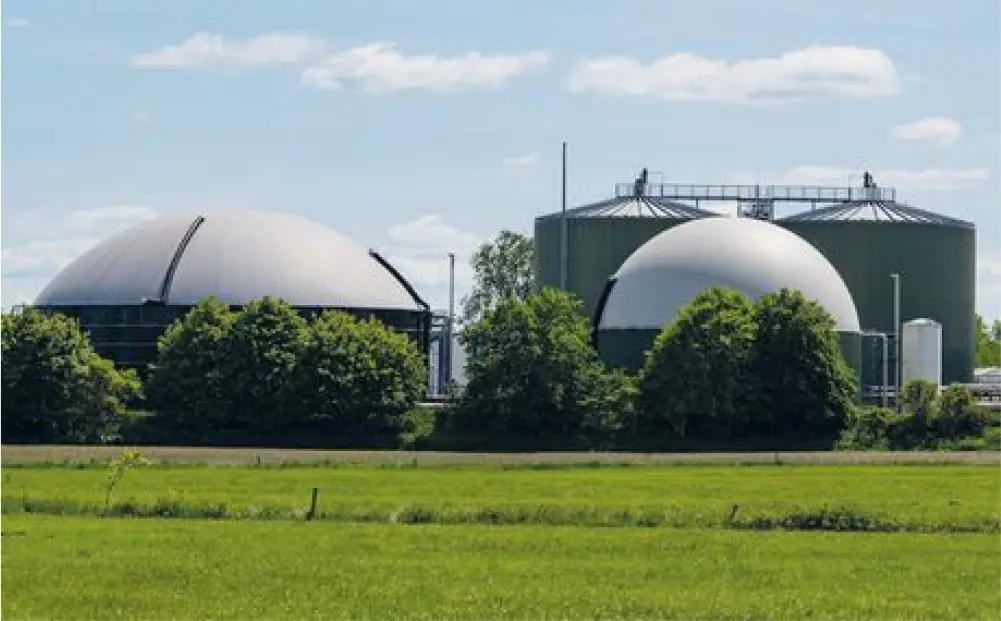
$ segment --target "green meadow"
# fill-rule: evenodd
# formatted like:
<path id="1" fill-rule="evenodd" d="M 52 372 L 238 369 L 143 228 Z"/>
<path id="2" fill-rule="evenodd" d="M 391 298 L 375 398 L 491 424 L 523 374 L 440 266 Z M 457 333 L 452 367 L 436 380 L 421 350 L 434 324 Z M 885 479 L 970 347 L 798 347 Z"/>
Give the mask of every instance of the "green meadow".
<path id="1" fill-rule="evenodd" d="M 109 494 L 108 464 L 5 464 L 2 473 L 4 619 L 589 619 L 998 619 L 1001 614 L 1001 472 L 996 465 L 499 464 L 417 464 L 399 461 L 387 463 L 347 463 L 235 465 L 155 463 L 128 468 Z M 309 513 L 313 488 L 318 490 L 315 512 Z"/>

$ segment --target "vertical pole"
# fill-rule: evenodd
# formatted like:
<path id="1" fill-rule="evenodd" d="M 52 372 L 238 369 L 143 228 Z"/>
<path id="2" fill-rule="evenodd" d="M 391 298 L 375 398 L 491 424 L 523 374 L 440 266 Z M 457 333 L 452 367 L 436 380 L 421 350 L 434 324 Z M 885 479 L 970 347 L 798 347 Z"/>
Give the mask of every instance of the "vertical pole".
<path id="1" fill-rule="evenodd" d="M 901 327 L 900 290 L 900 281 L 899 274 L 895 273 L 890 275 L 893 282 L 893 302 L 894 324 L 894 355 L 895 359 L 894 366 L 894 377 L 895 403 L 899 403 L 901 383 L 902 362 L 901 358 L 902 350 L 902 346 L 900 340 Z"/>
<path id="2" fill-rule="evenodd" d="M 889 381 L 888 380 L 889 373 L 888 362 L 888 345 L 886 333 L 881 335 L 882 347 L 882 395 L 881 404 L 884 408 L 887 406 L 888 398 Z"/>
<path id="3" fill-rule="evenodd" d="M 560 268 L 560 288 L 566 291 L 567 283 L 567 260 L 568 248 L 567 231 L 566 210 L 567 194 L 566 190 L 567 186 L 567 175 L 566 171 L 567 163 L 567 144 L 564 140 L 562 144 L 561 186 L 561 245 Z"/>
<path id="4" fill-rule="evenodd" d="M 315 518 L 317 507 L 318 488 L 314 487 L 312 490 L 310 505 L 309 509 L 306 516 L 306 521 L 310 521 Z"/>
<path id="5" fill-rule="evenodd" d="M 446 374 L 446 383 L 450 383 L 453 378 L 452 371 L 453 359 L 454 309 L 455 258 L 454 253 L 449 253 L 449 312 L 447 336 L 447 346 L 442 350 L 448 352 L 445 357 L 447 361 Z"/>

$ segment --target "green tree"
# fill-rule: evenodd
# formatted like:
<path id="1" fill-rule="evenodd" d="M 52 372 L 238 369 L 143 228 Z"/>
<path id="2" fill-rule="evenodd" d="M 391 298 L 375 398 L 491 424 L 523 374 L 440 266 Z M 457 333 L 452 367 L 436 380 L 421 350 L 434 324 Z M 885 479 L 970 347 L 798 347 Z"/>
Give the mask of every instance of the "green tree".
<path id="1" fill-rule="evenodd" d="M 977 367 L 984 367 L 1001 366 L 1001 319 L 995 319 L 991 325 L 987 324 L 981 315 L 977 314 L 975 323 L 976 335 L 976 359 L 975 363 Z"/>
<path id="2" fill-rule="evenodd" d="M 745 394 L 749 379 L 747 361 L 754 335 L 754 323 L 751 302 L 740 292 L 714 287 L 701 292 L 665 326 L 648 352 L 639 374 L 639 393 L 637 407 L 638 427 L 644 433 L 659 434 L 669 430 L 679 436 L 727 437 L 739 433 L 746 425 L 748 417 Z"/>
<path id="3" fill-rule="evenodd" d="M 2 416 L 2 437 L 7 443 L 89 443 L 106 441 L 114 436 L 130 402 L 139 398 L 141 387 L 134 370 L 116 370 L 112 363 L 97 354 L 76 321 L 58 314 L 47 315 L 30 308 L 20 313 L 4 313 L 2 319 L 2 398 L 8 410 Z"/>
<path id="4" fill-rule="evenodd" d="M 160 337 L 158 357 L 147 378 L 147 392 L 150 405 L 169 427 L 181 429 L 214 429 L 226 426 L 232 409 L 228 387 L 230 379 L 224 375 L 224 360 L 223 347 L 230 337 L 236 314 L 214 296 L 202 301 L 176 322 Z"/>
<path id="5" fill-rule="evenodd" d="M 402 430 L 406 413 L 414 407 L 426 389 L 428 375 L 423 356 L 411 339 L 374 319 L 358 320 L 343 312 L 327 311 L 311 322 L 294 381 L 296 399 L 301 401 L 305 422 L 350 438 L 359 438 L 387 432 L 397 433 Z"/>
<path id="6" fill-rule="evenodd" d="M 753 371 L 753 432 L 787 438 L 796 438 L 833 433 L 842 428 L 855 400 L 858 390 L 857 380 L 842 356 L 833 317 L 818 303 L 797 291 L 785 289 L 761 296 L 754 305 L 755 332 L 749 362 Z"/>
<path id="7" fill-rule="evenodd" d="M 500 301 L 509 297 L 523 299 L 535 290 L 534 266 L 535 262 L 535 247 L 532 239 L 520 233 L 504 230 L 494 240 L 480 245 L 472 257 L 471 262 L 474 273 L 474 282 L 471 291 L 462 301 L 462 323 L 467 325 L 475 322 Z"/>
<path id="8" fill-rule="evenodd" d="M 522 300 L 512 296 L 505 297 L 476 322 L 466 328 L 460 337 L 469 354 L 467 366 L 467 384 L 456 407 L 453 420 L 456 428 L 489 436 L 497 433 L 530 437 L 541 436 L 582 437 L 598 442 L 621 425 L 624 417 L 628 417 L 631 399 L 629 379 L 623 373 L 612 373 L 606 369 L 589 343 L 589 326 L 579 311 L 581 302 L 565 292 L 547 288 Z"/>
<path id="9" fill-rule="evenodd" d="M 939 396 L 937 406 L 929 421 L 930 432 L 938 440 L 954 440 L 974 436 L 980 436 L 991 423 L 992 419 L 988 410 L 979 406 L 968 388 L 961 385 L 952 385 L 945 388 Z"/>
<path id="10" fill-rule="evenodd" d="M 267 431 L 285 428 L 301 418 L 300 409 L 293 388 L 293 381 L 297 365 L 308 339 L 309 331 L 308 323 L 291 306 L 277 298 L 265 297 L 249 304 L 234 321 L 228 338 L 222 344 L 220 372 L 226 384 L 226 395 L 232 407 L 230 422 L 236 428 L 250 430 Z"/>

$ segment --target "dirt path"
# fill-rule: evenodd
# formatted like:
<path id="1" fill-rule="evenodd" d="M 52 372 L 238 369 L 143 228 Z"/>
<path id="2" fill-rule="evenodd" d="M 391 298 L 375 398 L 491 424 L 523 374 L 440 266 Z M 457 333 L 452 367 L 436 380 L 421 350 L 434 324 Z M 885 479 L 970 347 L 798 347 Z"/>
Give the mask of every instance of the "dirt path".
<path id="1" fill-rule="evenodd" d="M 601 462 L 606 463 L 671 463 L 771 463 L 777 461 L 793 464 L 823 463 L 830 464 L 875 464 L 923 462 L 969 464 L 1001 464 L 1001 452 L 780 452 L 736 453 L 594 453 L 574 452 L 522 453 L 473 453 L 372 450 L 317 450 L 237 448 L 163 447 L 139 447 L 145 457 L 158 461 L 184 463 L 238 464 L 292 462 L 411 462 L 416 459 L 419 463 L 571 463 Z M 92 460 L 106 460 L 121 453 L 123 446 L 35 446 L 5 445 L 0 448 L 0 463 L 85 462 Z"/>

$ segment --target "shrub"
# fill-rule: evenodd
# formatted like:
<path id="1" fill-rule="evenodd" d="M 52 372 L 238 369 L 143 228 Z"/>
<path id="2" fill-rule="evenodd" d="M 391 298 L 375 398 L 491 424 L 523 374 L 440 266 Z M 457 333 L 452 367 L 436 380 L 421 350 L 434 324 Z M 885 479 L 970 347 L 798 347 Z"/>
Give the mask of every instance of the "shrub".
<path id="1" fill-rule="evenodd" d="M 509 296 L 486 312 L 480 320 L 465 328 L 460 337 L 469 354 L 467 385 L 450 416 L 450 425 L 454 431 L 475 433 L 489 437 L 494 434 L 540 438 L 544 436 L 572 437 L 582 435 L 597 443 L 621 426 L 631 400 L 629 382 L 623 373 L 610 373 L 599 360 L 596 351 L 589 345 L 589 325 L 579 312 L 580 302 L 566 293 L 547 288 L 522 300 Z"/>
<path id="2" fill-rule="evenodd" d="M 679 436 L 735 436 L 746 428 L 749 416 L 746 391 L 750 383 L 748 360 L 754 334 L 754 323 L 751 305 L 747 297 L 738 292 L 720 288 L 710 288 L 700 293 L 661 331 L 647 355 L 638 379 L 637 417 L 639 430 L 645 434 L 658 434 L 669 431 Z"/>
<path id="3" fill-rule="evenodd" d="M 1001 444 L 1001 432 L 997 429 L 998 416 L 977 405 L 967 388 L 960 386 L 950 386 L 939 395 L 935 384 L 918 380 L 906 384 L 901 392 L 901 413 L 884 408 L 859 408 L 849 418 L 835 447 L 844 450 L 903 450 L 926 449 L 957 450 L 997 450 Z"/>
<path id="4" fill-rule="evenodd" d="M 232 408 L 231 395 L 228 389 L 229 378 L 224 375 L 223 348 L 231 334 L 236 315 L 215 297 L 209 297 L 194 307 L 182 318 L 173 323 L 159 339 L 158 359 L 151 367 L 147 380 L 147 393 L 150 406 L 157 411 L 160 423 L 177 429 L 200 430 L 213 429 L 228 426 Z"/>
<path id="5" fill-rule="evenodd" d="M 405 416 L 423 395 L 427 381 L 427 370 L 420 350 L 406 335 L 396 332 L 374 319 L 359 320 L 343 312 L 327 311 L 314 319 L 309 328 L 295 374 L 293 393 L 298 401 L 303 421 L 322 429 L 348 437 L 372 436 L 384 433 L 397 434 L 403 429 Z"/>
<path id="6" fill-rule="evenodd" d="M 5 313 L 2 318 L 2 398 L 8 409 L 2 418 L 2 434 L 5 443 L 37 443 L 60 442 L 83 443 L 105 442 L 115 437 L 128 405 L 141 397 L 141 386 L 134 370 L 117 370 L 110 361 L 99 356 L 75 321 L 58 314 L 46 315 L 34 309 L 28 309 L 21 313 Z"/>
<path id="7" fill-rule="evenodd" d="M 948 440 L 982 435 L 992 423 L 992 416 L 988 410 L 977 405 L 971 392 L 964 386 L 954 385 L 946 388 L 938 398 L 937 407 L 929 418 L 928 424 L 932 435 L 937 438 Z"/>
<path id="8" fill-rule="evenodd" d="M 833 317 L 818 303 L 797 291 L 784 289 L 760 297 L 754 305 L 755 332 L 751 347 L 749 364 L 752 371 L 752 431 L 758 435 L 779 438 L 821 436 L 834 433 L 841 429 L 853 406 L 858 390 L 857 381 L 842 355 Z"/>
<path id="9" fill-rule="evenodd" d="M 275 298 L 265 297 L 249 304 L 234 320 L 228 337 L 222 342 L 220 350 L 221 361 L 219 369 L 225 384 L 225 396 L 231 407 L 227 421 L 230 426 L 264 431 L 286 427 L 299 417 L 300 407 L 293 390 L 296 368 L 307 342 L 309 325 L 289 304 Z"/>

